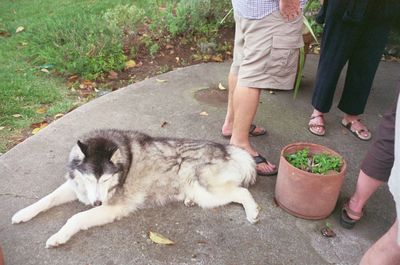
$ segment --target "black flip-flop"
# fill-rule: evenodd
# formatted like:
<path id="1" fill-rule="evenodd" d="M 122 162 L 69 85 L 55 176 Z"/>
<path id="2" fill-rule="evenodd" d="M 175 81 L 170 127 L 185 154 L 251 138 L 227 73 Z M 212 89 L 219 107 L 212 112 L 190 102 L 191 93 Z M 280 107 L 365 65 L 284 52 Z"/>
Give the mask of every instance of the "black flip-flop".
<path id="1" fill-rule="evenodd" d="M 257 156 L 253 156 L 253 158 L 256 163 L 257 164 L 266 163 L 270 165 L 272 165 L 269 161 L 265 160 L 267 159 L 265 158 L 259 154 Z M 269 176 L 276 175 L 278 172 L 278 168 L 274 168 L 276 169 L 270 172 L 262 172 L 257 170 L 257 174 L 261 176 Z"/>
<path id="2" fill-rule="evenodd" d="M 359 213 L 352 210 L 351 210 L 348 205 L 349 201 L 348 199 L 344 204 L 341 211 L 340 221 L 340 225 L 344 228 L 346 229 L 350 229 L 354 228 L 355 224 L 359 221 L 363 215 L 363 212 Z M 349 217 L 348 214 L 349 212 L 351 215 L 359 217 L 360 219 L 356 220 Z"/>
<path id="3" fill-rule="evenodd" d="M 249 136 L 258 137 L 256 136 L 261 136 L 267 134 L 267 131 L 264 129 L 259 132 L 257 132 L 255 131 L 257 127 L 257 125 L 253 124 L 251 124 L 249 131 Z M 233 135 L 229 134 L 223 134 L 221 131 L 221 135 L 225 138 L 229 138 Z"/>

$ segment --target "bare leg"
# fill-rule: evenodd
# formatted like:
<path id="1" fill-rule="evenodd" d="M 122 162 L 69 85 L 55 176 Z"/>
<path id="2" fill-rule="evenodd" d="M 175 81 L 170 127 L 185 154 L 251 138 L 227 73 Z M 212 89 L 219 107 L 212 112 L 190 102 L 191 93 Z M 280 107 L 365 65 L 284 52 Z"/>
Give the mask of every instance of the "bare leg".
<path id="1" fill-rule="evenodd" d="M 357 212 L 361 213 L 367 201 L 383 182 L 370 177 L 361 170 L 360 171 L 357 182 L 356 189 L 354 193 L 351 197 L 349 203 L 349 208 L 355 212 Z M 353 216 L 349 213 L 347 213 L 349 217 L 355 220 L 359 219 L 357 218 L 359 217 Z"/>
<path id="2" fill-rule="evenodd" d="M 230 142 L 230 144 L 243 148 L 253 156 L 259 155 L 258 153 L 251 145 L 249 139 L 249 130 L 257 109 L 259 101 L 260 93 L 260 89 L 244 87 L 237 87 L 234 92 L 233 99 L 234 120 L 233 125 L 232 136 Z M 266 172 L 270 172 L 275 170 L 276 166 L 271 164 L 261 163 L 257 165 L 258 171 Z"/>
<path id="3" fill-rule="evenodd" d="M 221 130 L 222 134 L 227 136 L 232 134 L 233 125 L 234 119 L 234 112 L 233 97 L 235 89 L 237 82 L 237 75 L 230 73 L 229 74 L 228 79 L 229 87 L 228 102 L 227 111 L 224 123 Z M 260 133 L 265 130 L 264 128 L 258 126 L 254 129 L 253 133 Z"/>
<path id="4" fill-rule="evenodd" d="M 400 247 L 397 242 L 398 218 L 392 226 L 383 236 L 370 247 L 364 255 L 361 260 L 360 265 L 387 265 L 400 264 Z"/>
<path id="5" fill-rule="evenodd" d="M 81 230 L 86 230 L 92 227 L 99 226 L 109 223 L 113 222 L 114 220 L 119 219 L 129 214 L 131 212 L 122 205 L 115 206 L 107 205 L 102 205 L 83 212 L 73 215 L 60 230 L 49 238 L 46 243 L 46 248 L 55 247 L 65 243 L 75 234 Z"/>
<path id="6" fill-rule="evenodd" d="M 76 200 L 77 198 L 76 194 L 72 188 L 70 183 L 67 181 L 51 193 L 41 199 L 35 203 L 19 211 L 13 215 L 12 219 L 12 223 L 14 224 L 29 221 L 34 217 L 41 212 L 45 211 L 55 206 Z"/>
<path id="7" fill-rule="evenodd" d="M 229 87 L 228 102 L 227 111 L 224 123 L 222 127 L 222 134 L 227 135 L 231 134 L 233 126 L 234 115 L 233 104 L 233 94 L 236 86 L 237 80 L 237 75 L 235 75 L 231 73 L 229 73 L 228 80 L 228 89 Z"/>

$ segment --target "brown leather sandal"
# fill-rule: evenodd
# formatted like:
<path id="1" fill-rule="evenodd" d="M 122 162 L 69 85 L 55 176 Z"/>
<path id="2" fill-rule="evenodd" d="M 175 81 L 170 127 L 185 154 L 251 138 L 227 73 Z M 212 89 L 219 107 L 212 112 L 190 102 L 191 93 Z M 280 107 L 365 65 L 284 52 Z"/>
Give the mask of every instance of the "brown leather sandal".
<path id="1" fill-rule="evenodd" d="M 318 136 L 324 136 L 325 134 L 325 123 L 323 114 L 318 114 L 320 115 L 313 115 L 310 117 L 310 121 L 308 125 L 308 128 L 311 133 Z M 318 118 L 319 116 L 322 120 L 322 123 L 312 123 L 311 121 L 316 118 Z M 317 128 L 321 128 L 324 129 L 320 132 L 314 129 Z"/>
<path id="2" fill-rule="evenodd" d="M 345 127 L 354 135 L 361 140 L 366 141 L 370 140 L 372 137 L 372 136 L 371 132 L 367 129 L 365 125 L 361 123 L 361 119 L 357 119 L 352 121 L 347 121 L 344 117 L 341 122 L 341 124 Z M 356 130 L 352 128 L 355 123 L 360 123 L 365 129 Z M 364 132 L 366 135 L 365 137 L 363 134 Z"/>

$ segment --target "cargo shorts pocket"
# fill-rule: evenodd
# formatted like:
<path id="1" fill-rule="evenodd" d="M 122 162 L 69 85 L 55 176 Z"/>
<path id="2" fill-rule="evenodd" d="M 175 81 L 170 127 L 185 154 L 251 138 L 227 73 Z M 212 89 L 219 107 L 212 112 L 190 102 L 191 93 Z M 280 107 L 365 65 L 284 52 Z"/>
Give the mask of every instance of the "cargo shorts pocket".
<path id="1" fill-rule="evenodd" d="M 271 51 L 266 61 L 266 73 L 270 75 L 279 76 L 286 76 L 290 74 L 296 73 L 298 61 L 299 48 L 304 46 L 302 35 L 286 36 L 281 36 L 273 36 L 272 40 L 272 44 Z"/>

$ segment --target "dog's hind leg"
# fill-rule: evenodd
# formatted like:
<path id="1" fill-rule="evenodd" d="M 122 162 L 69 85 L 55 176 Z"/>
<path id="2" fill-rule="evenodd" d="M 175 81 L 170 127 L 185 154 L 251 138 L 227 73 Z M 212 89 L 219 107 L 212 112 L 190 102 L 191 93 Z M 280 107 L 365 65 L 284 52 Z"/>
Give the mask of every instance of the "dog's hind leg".
<path id="1" fill-rule="evenodd" d="M 256 203 L 253 197 L 248 189 L 242 187 L 238 187 L 236 188 L 231 190 L 227 195 L 232 197 L 232 202 L 234 202 L 242 204 L 245 210 L 246 216 L 249 222 L 254 224 L 258 222 L 259 221 L 258 217 L 260 209 L 259 205 Z"/>
<path id="2" fill-rule="evenodd" d="M 194 200 L 200 207 L 207 208 L 215 207 L 225 205 L 232 202 L 238 203 L 242 204 L 245 210 L 246 216 L 249 222 L 254 224 L 259 221 L 258 216 L 260 208 L 247 188 L 230 185 L 229 186 L 219 187 L 212 188 L 212 192 L 205 189 L 201 187 L 196 189 Z"/>
<path id="3" fill-rule="evenodd" d="M 12 223 L 14 224 L 29 221 L 38 214 L 51 208 L 58 205 L 72 201 L 77 199 L 77 196 L 70 183 L 67 181 L 51 193 L 41 199 L 33 204 L 19 211 L 13 215 L 12 219 Z"/>
<path id="4" fill-rule="evenodd" d="M 46 248 L 55 247 L 65 243 L 75 234 L 81 230 L 85 230 L 95 226 L 100 226 L 105 224 L 110 223 L 117 219 L 119 219 L 129 214 L 130 212 L 127 208 L 120 205 L 102 205 L 83 212 L 73 215 L 60 230 L 49 238 L 46 243 Z"/>

